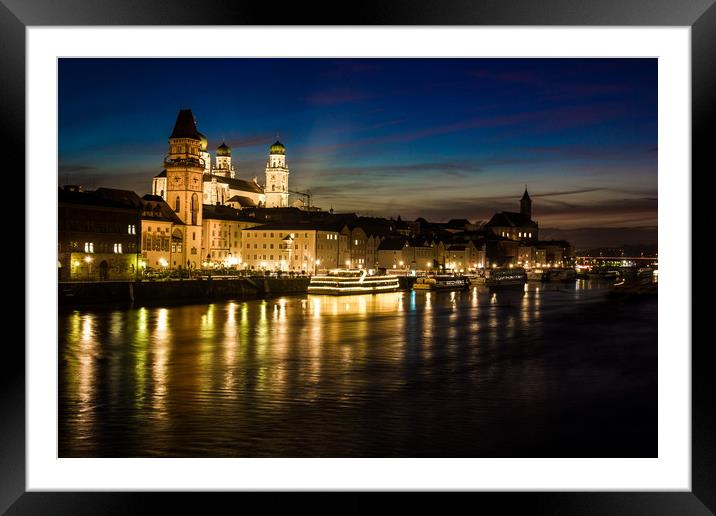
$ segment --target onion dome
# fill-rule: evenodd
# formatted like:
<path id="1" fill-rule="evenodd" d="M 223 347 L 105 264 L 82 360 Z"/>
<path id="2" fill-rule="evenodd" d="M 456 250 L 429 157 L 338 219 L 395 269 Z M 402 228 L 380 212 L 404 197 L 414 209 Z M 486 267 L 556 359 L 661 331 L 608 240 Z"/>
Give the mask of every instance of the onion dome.
<path id="1" fill-rule="evenodd" d="M 270 154 L 285 154 L 285 146 L 282 144 L 277 140 L 270 148 Z"/>
<path id="2" fill-rule="evenodd" d="M 219 157 L 230 157 L 231 155 L 231 148 L 228 146 L 223 142 L 222 143 L 216 150 L 216 156 Z"/>

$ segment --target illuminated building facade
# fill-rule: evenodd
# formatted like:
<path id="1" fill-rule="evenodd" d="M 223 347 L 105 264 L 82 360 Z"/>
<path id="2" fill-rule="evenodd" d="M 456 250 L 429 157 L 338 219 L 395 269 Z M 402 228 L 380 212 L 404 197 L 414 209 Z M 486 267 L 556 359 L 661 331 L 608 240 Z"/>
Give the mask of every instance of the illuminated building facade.
<path id="1" fill-rule="evenodd" d="M 288 207 L 288 199 L 289 195 L 288 188 L 288 182 L 289 170 L 286 164 L 285 147 L 277 140 L 270 148 L 265 172 L 266 178 L 265 190 L 266 198 L 266 206 L 270 208 L 281 207 Z"/>
<path id="2" fill-rule="evenodd" d="M 58 278 L 62 281 L 115 280 L 134 279 L 138 266 L 141 200 L 134 192 L 102 188 L 95 191 L 85 192 L 79 187 L 68 186 L 58 192 Z"/>
<path id="3" fill-rule="evenodd" d="M 345 235 L 341 235 L 341 231 L 318 224 L 308 224 L 304 223 L 290 224 L 273 223 L 257 226 L 243 230 L 243 241 L 242 256 L 245 267 L 250 269 L 261 270 L 314 273 L 318 270 L 347 267 L 343 260 L 344 254 L 341 249 L 345 246 L 346 239 Z"/>

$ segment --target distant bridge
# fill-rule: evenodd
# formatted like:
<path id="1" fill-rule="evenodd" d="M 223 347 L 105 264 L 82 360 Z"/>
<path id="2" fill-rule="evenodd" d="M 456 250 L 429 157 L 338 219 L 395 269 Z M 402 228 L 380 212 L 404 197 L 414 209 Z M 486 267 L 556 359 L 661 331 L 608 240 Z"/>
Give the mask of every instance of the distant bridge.
<path id="1" fill-rule="evenodd" d="M 646 257 L 642 256 L 638 257 L 618 256 L 576 256 L 576 260 L 600 260 L 623 261 L 634 261 L 638 260 L 647 261 L 658 261 L 658 257 Z"/>

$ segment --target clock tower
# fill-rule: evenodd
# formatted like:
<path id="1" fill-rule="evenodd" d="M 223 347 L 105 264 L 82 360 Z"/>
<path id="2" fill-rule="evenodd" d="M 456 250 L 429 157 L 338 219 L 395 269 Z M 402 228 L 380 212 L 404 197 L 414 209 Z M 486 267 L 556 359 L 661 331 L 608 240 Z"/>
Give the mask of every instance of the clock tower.
<path id="1" fill-rule="evenodd" d="M 179 111 L 175 125 L 169 140 L 169 152 L 164 161 L 167 176 L 166 191 L 166 201 L 185 224 L 184 228 L 177 228 L 172 236 L 172 265 L 183 268 L 197 268 L 201 262 L 201 246 L 203 175 L 206 166 L 202 157 L 202 147 L 206 139 L 198 130 L 191 110 L 185 109 Z"/>

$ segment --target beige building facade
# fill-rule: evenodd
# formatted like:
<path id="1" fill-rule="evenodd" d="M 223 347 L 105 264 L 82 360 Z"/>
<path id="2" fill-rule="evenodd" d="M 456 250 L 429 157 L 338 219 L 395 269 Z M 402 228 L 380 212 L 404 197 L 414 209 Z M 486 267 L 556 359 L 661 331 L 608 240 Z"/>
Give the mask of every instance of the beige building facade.
<path id="1" fill-rule="evenodd" d="M 242 260 L 243 268 L 254 270 L 315 273 L 322 270 L 343 267 L 340 262 L 341 258 L 340 239 L 341 235 L 339 231 L 321 229 L 317 227 L 298 223 L 300 224 L 271 224 L 242 229 Z"/>

